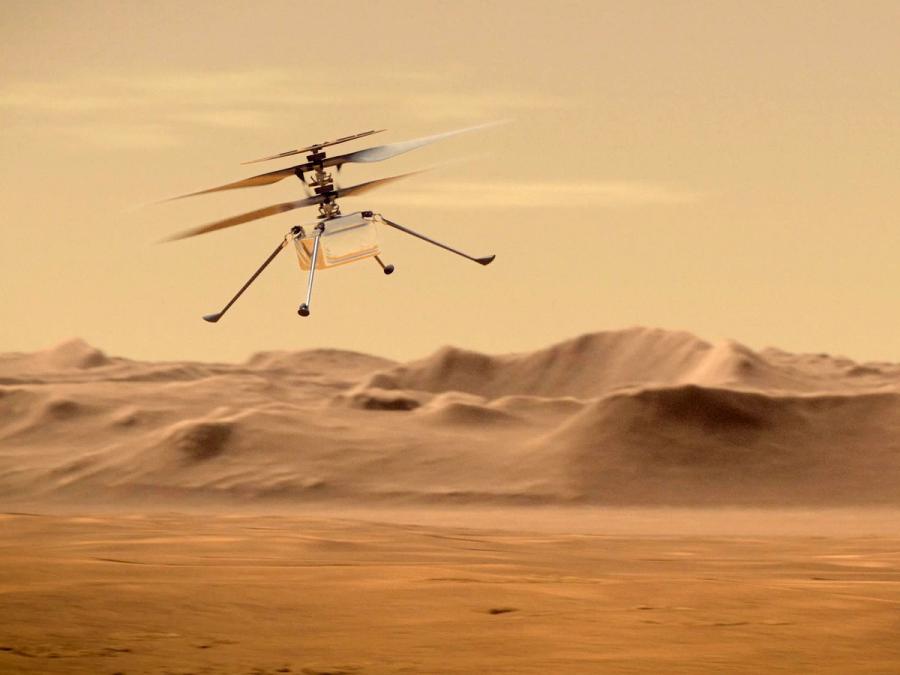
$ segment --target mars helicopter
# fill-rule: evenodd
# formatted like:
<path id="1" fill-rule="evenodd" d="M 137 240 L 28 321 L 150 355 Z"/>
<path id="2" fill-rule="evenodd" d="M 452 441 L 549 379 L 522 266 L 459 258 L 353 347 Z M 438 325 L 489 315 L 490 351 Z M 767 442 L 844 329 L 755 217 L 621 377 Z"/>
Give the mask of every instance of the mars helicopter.
<path id="1" fill-rule="evenodd" d="M 318 205 L 318 217 L 315 222 L 291 227 L 277 247 L 224 307 L 221 311 L 203 316 L 204 321 L 216 323 L 284 248 L 293 242 L 301 269 L 308 272 L 306 298 L 297 311 L 300 316 L 309 317 L 315 271 L 333 268 L 373 257 L 387 276 L 394 271 L 394 265 L 382 262 L 378 235 L 378 225 L 388 226 L 482 265 L 489 265 L 496 256 L 475 257 L 414 231 L 370 210 L 365 210 L 343 215 L 337 202 L 338 198 L 367 192 L 378 187 L 420 172 L 414 172 L 378 179 L 347 187 L 338 187 L 328 169 L 335 166 L 339 172 L 343 164 L 381 161 L 449 137 L 494 125 L 486 124 L 369 148 L 330 157 L 326 156 L 325 148 L 369 136 L 385 130 L 371 130 L 249 161 L 245 164 L 281 159 L 308 152 L 304 163 L 250 177 L 242 180 L 172 198 L 177 199 L 227 190 L 272 184 L 294 175 L 303 183 L 307 197 L 264 207 L 178 233 L 166 240 L 173 241 L 215 231 L 304 207 Z"/>

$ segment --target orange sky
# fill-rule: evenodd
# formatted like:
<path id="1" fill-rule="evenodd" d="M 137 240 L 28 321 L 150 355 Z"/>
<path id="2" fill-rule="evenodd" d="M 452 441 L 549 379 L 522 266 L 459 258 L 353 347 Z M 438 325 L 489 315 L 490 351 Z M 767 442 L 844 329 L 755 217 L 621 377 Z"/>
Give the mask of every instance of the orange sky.
<path id="1" fill-rule="evenodd" d="M 2 281 L 0 351 L 38 349 L 76 335 L 112 353 L 144 358 L 240 359 L 257 350 L 330 346 L 410 359 L 448 343 L 493 352 L 531 349 L 583 332 L 640 324 L 689 330 L 709 339 L 731 337 L 753 346 L 842 353 L 856 358 L 900 360 L 900 232 L 897 197 L 900 172 L 900 5 L 895 2 L 837 3 L 642 2 L 638 3 L 419 2 L 261 3 L 197 2 L 5 2 L 0 5 L 0 165 Z M 386 278 L 371 261 L 319 276 L 310 319 L 295 316 L 306 282 L 289 253 L 278 260 L 217 326 L 199 318 L 220 308 L 291 226 L 315 214 L 295 212 L 187 241 L 157 246 L 154 242 L 182 228 L 303 195 L 297 181 L 137 209 L 140 204 L 250 175 L 239 161 L 364 129 L 386 126 L 381 143 L 506 117 L 515 123 L 444 142 L 380 164 L 347 166 L 342 179 L 349 184 L 462 157 L 470 159 L 343 203 L 345 211 L 368 208 L 476 254 L 497 253 L 495 264 L 484 269 L 397 233 L 384 234 L 385 256 L 398 270 Z"/>

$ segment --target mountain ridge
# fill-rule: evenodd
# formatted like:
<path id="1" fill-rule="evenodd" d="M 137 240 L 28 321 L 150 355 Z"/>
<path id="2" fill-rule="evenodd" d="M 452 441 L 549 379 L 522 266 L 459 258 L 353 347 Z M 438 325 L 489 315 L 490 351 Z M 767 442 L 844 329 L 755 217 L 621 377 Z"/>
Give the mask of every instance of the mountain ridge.
<path id="1" fill-rule="evenodd" d="M 67 503 L 149 501 L 246 504 L 272 500 L 294 504 L 337 500 L 358 503 L 474 503 L 634 505 L 746 505 L 899 504 L 900 471 L 900 365 L 859 364 L 840 357 L 754 350 L 733 341 L 711 343 L 681 331 L 634 328 L 587 334 L 531 352 L 491 355 L 448 347 L 406 364 L 358 353 L 326 349 L 261 352 L 237 364 L 138 361 L 109 356 L 80 340 L 30 354 L 0 354 L 0 491 L 9 501 L 52 500 Z"/>

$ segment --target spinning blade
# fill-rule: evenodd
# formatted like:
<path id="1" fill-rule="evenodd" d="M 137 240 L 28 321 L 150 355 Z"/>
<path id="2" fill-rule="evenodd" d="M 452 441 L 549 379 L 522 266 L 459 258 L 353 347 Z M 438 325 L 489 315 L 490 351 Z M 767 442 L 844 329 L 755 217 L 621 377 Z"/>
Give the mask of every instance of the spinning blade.
<path id="1" fill-rule="evenodd" d="M 331 141 L 311 145 L 301 148 L 288 151 L 265 157 L 244 162 L 242 164 L 249 164 L 272 160 L 312 151 L 316 151 L 320 149 L 364 137 L 385 131 L 384 128 L 379 130 L 371 130 L 344 137 Z"/>
<path id="2" fill-rule="evenodd" d="M 227 228 L 307 206 L 319 204 L 345 196 L 364 193 L 381 186 L 429 170 L 426 169 L 374 180 L 340 189 L 324 194 L 293 201 L 280 203 L 257 209 L 178 233 L 162 241 L 175 241 Z"/>
<path id="3" fill-rule="evenodd" d="M 346 163 L 360 163 L 382 161 L 438 141 L 461 134 L 494 126 L 505 123 L 501 121 L 489 123 L 441 133 L 416 139 L 378 146 L 324 159 L 322 163 L 323 167 L 340 167 Z M 163 201 L 170 201 L 192 196 L 234 189 L 271 184 L 297 174 L 313 170 L 315 163 L 308 162 L 254 176 L 227 184 L 182 195 Z M 311 148 L 325 146 L 308 146 L 310 147 L 281 154 L 287 156 L 304 152 Z M 378 132 L 374 131 L 355 136 L 359 137 Z M 342 142 L 352 137 L 330 143 Z"/>
<path id="4" fill-rule="evenodd" d="M 269 172 L 219 186 L 177 196 L 162 200 L 162 202 L 167 202 L 204 194 L 247 187 L 267 185 L 280 181 L 297 173 L 295 167 L 288 168 Z"/>
<path id="5" fill-rule="evenodd" d="M 460 129 L 441 133 L 415 139 L 383 145 L 357 151 L 329 159 L 330 162 L 339 166 L 344 163 L 355 162 L 372 162 L 385 160 L 393 157 L 441 140 L 465 133 L 498 125 L 503 122 L 492 122 Z"/>
<path id="6" fill-rule="evenodd" d="M 248 222 L 303 207 L 317 204 L 324 201 L 324 196 L 316 196 L 295 201 L 279 203 L 247 212 L 178 233 L 162 241 L 174 241 L 231 227 Z"/>

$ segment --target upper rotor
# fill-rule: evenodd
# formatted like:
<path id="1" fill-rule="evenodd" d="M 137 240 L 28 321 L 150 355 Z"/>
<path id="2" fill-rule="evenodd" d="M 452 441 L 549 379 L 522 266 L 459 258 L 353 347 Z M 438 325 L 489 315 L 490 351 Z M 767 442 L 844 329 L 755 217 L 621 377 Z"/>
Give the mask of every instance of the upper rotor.
<path id="1" fill-rule="evenodd" d="M 381 145 L 327 158 L 324 148 L 365 137 L 385 130 L 371 130 L 254 160 L 244 164 L 288 157 L 307 152 L 306 162 L 296 165 L 268 172 L 237 181 L 171 198 L 176 199 L 234 189 L 272 184 L 294 175 L 303 183 L 308 198 L 264 207 L 182 232 L 172 236 L 169 240 L 180 239 L 233 226 L 272 215 L 307 206 L 318 205 L 320 219 L 328 219 L 340 215 L 340 208 L 336 202 L 339 197 L 367 191 L 376 187 L 416 173 L 420 171 L 369 181 L 344 188 L 335 186 L 332 176 L 326 169 L 332 167 L 340 168 L 347 163 L 365 163 L 385 160 L 446 138 L 496 125 L 501 122 L 493 122 L 404 141 Z M 310 181 L 306 180 L 306 173 L 310 174 Z"/>
<path id="2" fill-rule="evenodd" d="M 243 162 L 245 165 L 287 157 L 308 152 L 316 153 L 323 148 L 354 140 L 385 131 L 384 128 L 379 130 L 370 130 L 347 136 L 342 137 L 335 140 L 309 145 L 305 147 L 292 150 L 265 157 Z"/>

